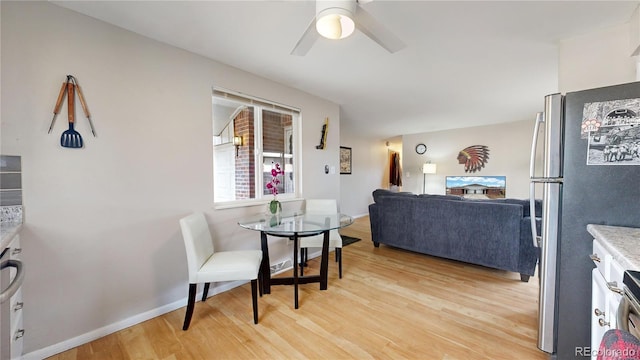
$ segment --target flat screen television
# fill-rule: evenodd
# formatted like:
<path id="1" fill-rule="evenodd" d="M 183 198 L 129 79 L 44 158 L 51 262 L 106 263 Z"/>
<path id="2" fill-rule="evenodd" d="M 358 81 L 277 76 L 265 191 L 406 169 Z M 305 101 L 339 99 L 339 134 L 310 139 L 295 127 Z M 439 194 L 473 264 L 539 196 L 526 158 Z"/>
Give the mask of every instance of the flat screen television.
<path id="1" fill-rule="evenodd" d="M 446 195 L 457 195 L 472 199 L 489 199 L 506 198 L 506 176 L 446 176 Z"/>

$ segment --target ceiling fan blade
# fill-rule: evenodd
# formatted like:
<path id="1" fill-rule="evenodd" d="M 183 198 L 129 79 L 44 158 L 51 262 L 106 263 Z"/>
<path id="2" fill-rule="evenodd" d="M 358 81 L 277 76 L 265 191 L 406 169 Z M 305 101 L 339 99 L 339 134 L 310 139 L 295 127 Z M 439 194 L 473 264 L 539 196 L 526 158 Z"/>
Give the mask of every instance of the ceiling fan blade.
<path id="1" fill-rule="evenodd" d="M 402 49 L 407 46 L 401 40 L 371 15 L 364 10 L 362 6 L 358 5 L 355 16 L 355 27 L 362 32 L 389 52 L 394 53 Z"/>
<path id="2" fill-rule="evenodd" d="M 292 51 L 290 55 L 305 56 L 310 49 L 318 38 L 320 36 L 316 30 L 315 25 L 316 19 L 314 17 L 304 33 L 295 46 Z"/>

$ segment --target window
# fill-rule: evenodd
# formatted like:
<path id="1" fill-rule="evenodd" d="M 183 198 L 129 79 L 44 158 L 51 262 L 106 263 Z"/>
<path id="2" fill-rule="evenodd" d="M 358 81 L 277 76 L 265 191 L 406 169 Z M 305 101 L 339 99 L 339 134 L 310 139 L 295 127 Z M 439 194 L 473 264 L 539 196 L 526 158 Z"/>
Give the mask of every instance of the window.
<path id="1" fill-rule="evenodd" d="M 285 173 L 279 176 L 278 195 L 279 200 L 296 197 L 299 175 L 297 161 L 297 140 L 300 114 L 299 110 L 269 101 L 214 88 L 212 100 L 213 107 L 214 203 L 222 206 L 251 205 L 273 196 L 264 184 L 271 180 L 271 170 L 277 163 Z"/>

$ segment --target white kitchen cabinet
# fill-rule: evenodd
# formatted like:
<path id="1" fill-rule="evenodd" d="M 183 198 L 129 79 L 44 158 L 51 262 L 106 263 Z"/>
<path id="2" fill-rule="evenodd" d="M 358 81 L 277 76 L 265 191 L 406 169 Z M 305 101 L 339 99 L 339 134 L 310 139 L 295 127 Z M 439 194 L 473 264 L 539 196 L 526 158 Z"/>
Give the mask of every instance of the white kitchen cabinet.
<path id="1" fill-rule="evenodd" d="M 609 328 L 611 316 L 610 312 L 608 311 L 607 296 L 608 290 L 604 278 L 596 267 L 592 272 L 592 308 L 591 321 L 591 350 L 596 352 L 599 347 L 600 341 L 605 333 Z"/>
<path id="2" fill-rule="evenodd" d="M 5 359 L 21 359 L 23 350 L 23 337 L 25 333 L 23 322 L 23 308 L 24 306 L 21 288 L 17 292 L 4 302 L 0 308 L 2 320 L 9 319 L 8 323 L 1 324 L 2 338 L 0 342 L 0 358 Z M 3 250 L 3 260 L 22 260 L 22 251 L 19 234 L 15 234 L 8 240 L 8 244 L 0 250 Z M 3 282 L 9 283 L 13 280 L 17 273 L 15 268 L 11 267 L 5 270 L 8 274 L 3 278 Z"/>
<path id="3" fill-rule="evenodd" d="M 23 341 L 25 333 L 22 315 L 18 316 L 15 324 L 12 324 L 13 328 L 11 333 L 12 335 L 10 351 L 10 357 L 12 360 L 17 359 L 21 359 L 23 351 Z"/>
<path id="4" fill-rule="evenodd" d="M 593 354 L 598 351 L 600 343 L 604 334 L 607 330 L 616 328 L 616 312 L 622 296 L 622 282 L 624 271 L 621 265 L 617 263 L 611 254 L 597 240 L 593 240 L 593 253 L 591 257 L 597 267 L 592 272 L 592 279 L 591 350 Z"/>

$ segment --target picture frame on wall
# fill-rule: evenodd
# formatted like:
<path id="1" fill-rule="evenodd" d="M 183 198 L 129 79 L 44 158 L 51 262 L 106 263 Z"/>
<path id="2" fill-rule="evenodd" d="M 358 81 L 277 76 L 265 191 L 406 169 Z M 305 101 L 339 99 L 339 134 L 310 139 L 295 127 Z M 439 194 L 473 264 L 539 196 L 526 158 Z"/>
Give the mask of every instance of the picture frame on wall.
<path id="1" fill-rule="evenodd" d="M 352 149 L 349 147 L 340 146 L 340 174 L 351 174 L 352 172 Z"/>

